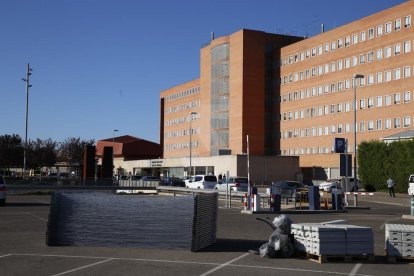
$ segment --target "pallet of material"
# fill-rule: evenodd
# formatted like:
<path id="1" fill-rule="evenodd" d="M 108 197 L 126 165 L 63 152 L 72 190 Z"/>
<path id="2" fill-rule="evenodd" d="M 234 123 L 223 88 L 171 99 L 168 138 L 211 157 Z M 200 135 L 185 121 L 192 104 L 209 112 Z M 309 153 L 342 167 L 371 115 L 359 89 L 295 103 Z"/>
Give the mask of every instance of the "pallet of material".
<path id="1" fill-rule="evenodd" d="M 414 225 L 394 224 L 385 224 L 385 253 L 387 257 L 403 257 L 414 258 Z"/>
<path id="2" fill-rule="evenodd" d="M 367 262 L 371 263 L 375 262 L 375 257 L 373 254 L 361 255 L 320 255 L 308 253 L 306 255 L 306 259 L 320 263 L 339 262 L 347 263 L 360 262 Z"/>

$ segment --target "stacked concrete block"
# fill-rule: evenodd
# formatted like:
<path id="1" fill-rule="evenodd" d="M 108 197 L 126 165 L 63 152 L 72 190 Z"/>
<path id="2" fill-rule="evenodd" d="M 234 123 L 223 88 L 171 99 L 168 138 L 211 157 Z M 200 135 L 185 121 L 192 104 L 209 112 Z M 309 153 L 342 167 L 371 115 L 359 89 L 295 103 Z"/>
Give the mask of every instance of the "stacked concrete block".
<path id="1" fill-rule="evenodd" d="M 358 255 L 365 254 L 370 255 L 374 254 L 373 236 L 373 232 L 371 228 L 344 224 L 292 224 L 292 232 L 295 238 L 295 246 L 296 250 L 316 255 Z"/>
<path id="2" fill-rule="evenodd" d="M 385 224 L 385 248 L 387 256 L 406 257 L 414 257 L 414 225 L 392 224 Z"/>

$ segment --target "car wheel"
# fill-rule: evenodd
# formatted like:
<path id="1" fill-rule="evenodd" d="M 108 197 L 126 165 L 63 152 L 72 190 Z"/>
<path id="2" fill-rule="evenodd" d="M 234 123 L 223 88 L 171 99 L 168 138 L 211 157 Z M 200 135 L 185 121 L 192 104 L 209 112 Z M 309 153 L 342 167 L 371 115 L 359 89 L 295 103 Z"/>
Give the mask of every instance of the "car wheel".
<path id="1" fill-rule="evenodd" d="M 217 186 L 216 188 L 215 186 L 215 190 L 218 190 Z"/>

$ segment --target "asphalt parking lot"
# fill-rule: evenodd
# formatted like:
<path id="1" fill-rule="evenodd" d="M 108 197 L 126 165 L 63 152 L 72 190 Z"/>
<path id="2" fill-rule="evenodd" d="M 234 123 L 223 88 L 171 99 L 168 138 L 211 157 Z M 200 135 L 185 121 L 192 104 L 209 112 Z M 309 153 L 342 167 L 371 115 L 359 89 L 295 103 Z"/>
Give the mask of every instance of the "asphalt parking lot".
<path id="1" fill-rule="evenodd" d="M 0 275 L 413 275 L 414 264 L 400 263 L 388 263 L 384 255 L 384 224 L 389 223 L 414 224 L 414 220 L 402 219 L 402 215 L 410 215 L 410 199 L 408 195 L 397 194 L 397 198 L 389 198 L 385 193 L 377 193 L 373 196 L 359 197 L 359 205 L 369 207 L 369 209 L 350 209 L 346 213 L 298 214 L 288 214 L 289 218 L 295 223 L 320 222 L 343 219 L 350 224 L 372 227 L 374 232 L 375 263 L 358 263 L 330 262 L 322 264 L 299 257 L 284 259 L 271 259 L 249 254 L 247 250 L 256 249 L 268 239 L 272 231 L 268 225 L 255 219 L 278 216 L 275 214 L 242 214 L 240 205 L 230 209 L 224 207 L 224 201 L 220 200 L 218 218 L 217 243 L 197 253 L 178 250 L 162 250 L 138 248 L 113 248 L 68 246 L 50 247 L 45 244 L 45 237 L 49 207 L 49 196 L 9 195 L 7 206 L 0 208 Z"/>

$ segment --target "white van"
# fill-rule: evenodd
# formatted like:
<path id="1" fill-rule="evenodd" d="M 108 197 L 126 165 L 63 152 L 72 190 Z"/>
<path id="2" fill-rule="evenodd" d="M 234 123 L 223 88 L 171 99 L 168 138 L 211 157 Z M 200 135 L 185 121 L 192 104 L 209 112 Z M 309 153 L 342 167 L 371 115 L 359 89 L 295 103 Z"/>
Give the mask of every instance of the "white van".
<path id="1" fill-rule="evenodd" d="M 200 189 L 214 189 L 214 188 L 217 183 L 217 177 L 214 175 L 194 175 L 196 176 L 192 176 L 191 179 L 187 180 L 185 180 L 185 183 L 187 188 Z"/>

